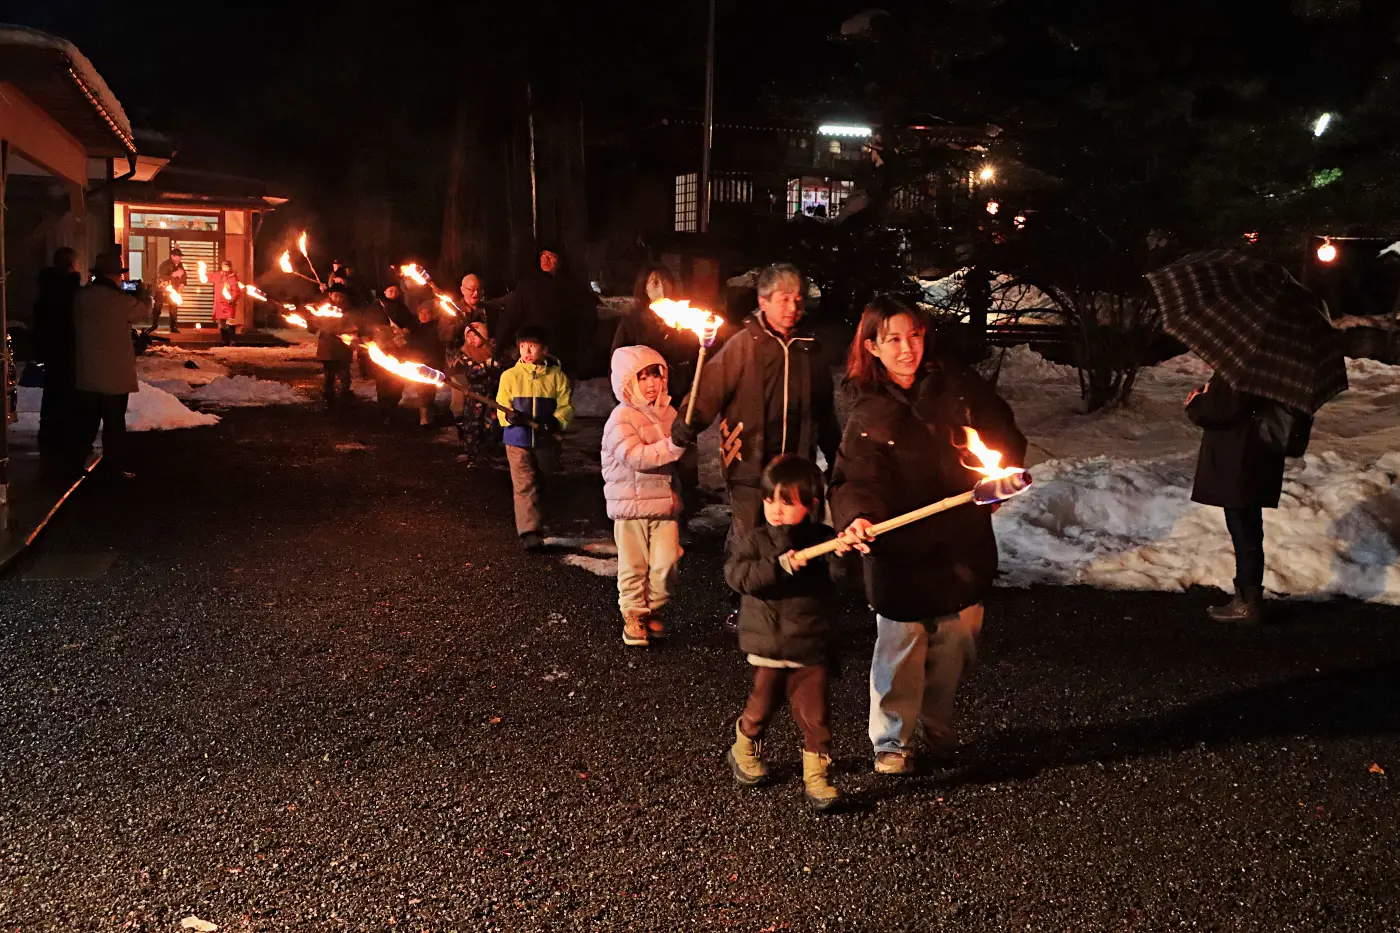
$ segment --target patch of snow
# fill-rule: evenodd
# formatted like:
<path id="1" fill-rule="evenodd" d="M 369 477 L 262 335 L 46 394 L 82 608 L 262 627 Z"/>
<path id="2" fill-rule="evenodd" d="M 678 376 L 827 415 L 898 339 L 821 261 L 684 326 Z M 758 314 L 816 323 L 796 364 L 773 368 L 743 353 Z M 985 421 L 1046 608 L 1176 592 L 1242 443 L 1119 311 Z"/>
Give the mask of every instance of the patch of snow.
<path id="1" fill-rule="evenodd" d="M 576 416 L 581 417 L 607 418 L 617 403 L 612 391 L 610 380 L 605 377 L 576 382 L 573 387 L 572 398 Z"/>
<path id="2" fill-rule="evenodd" d="M 273 380 L 261 380 L 251 376 L 237 375 L 233 376 L 221 376 L 191 391 L 185 396 L 188 400 L 228 407 L 252 407 L 291 404 L 304 404 L 308 399 L 288 384 Z"/>
<path id="3" fill-rule="evenodd" d="M 605 558 L 574 554 L 565 554 L 560 558 L 564 564 L 585 570 L 598 576 L 616 578 L 618 571 L 618 563 L 616 558 Z"/>
<path id="4" fill-rule="evenodd" d="M 218 424 L 221 418 L 213 414 L 191 411 L 175 395 L 141 381 L 138 392 L 129 395 L 126 425 L 128 431 L 137 432 L 180 429 Z"/>
<path id="5" fill-rule="evenodd" d="M 333 445 L 336 452 L 344 453 L 368 451 L 374 449 L 372 446 L 357 442 L 344 442 Z"/>

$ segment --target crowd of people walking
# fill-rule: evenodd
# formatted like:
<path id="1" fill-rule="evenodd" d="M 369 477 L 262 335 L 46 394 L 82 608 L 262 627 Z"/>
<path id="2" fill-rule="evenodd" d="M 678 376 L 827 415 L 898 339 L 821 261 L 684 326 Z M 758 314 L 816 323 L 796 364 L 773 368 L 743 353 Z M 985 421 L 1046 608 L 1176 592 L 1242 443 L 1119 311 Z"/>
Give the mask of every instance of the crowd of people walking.
<path id="1" fill-rule="evenodd" d="M 845 358 L 844 385 L 850 401 L 844 426 L 838 422 L 832 367 L 815 335 L 803 323 L 805 283 L 798 268 L 777 263 L 757 276 L 757 309 L 731 331 L 694 384 L 699 337 L 664 325 L 649 307 L 677 293 L 676 279 L 662 266 L 643 267 L 636 280 L 633 308 L 618 322 L 612 343 L 609 380 L 617 401 L 604 428 L 600 453 L 605 500 L 618 554 L 617 592 L 623 645 L 638 649 L 669 636 L 668 608 L 687 543 L 684 529 L 698 486 L 697 437 L 715 424 L 730 510 L 723 575 L 735 598 L 728 619 L 752 678 L 726 757 L 735 780 L 746 787 L 765 781 L 764 737 L 785 699 L 802 734 L 803 782 L 809 803 L 823 810 L 840 800 L 829 774 L 828 679 L 843 648 L 833 619 L 836 579 L 852 554 L 860 554 L 865 599 L 874 614 L 876 638 L 869 666 L 869 739 L 876 773 L 914 774 L 919 752 L 937 759 L 957 747 L 954 698 L 973 661 L 998 560 L 991 505 L 966 504 L 877 536 L 878 523 L 972 489 L 980 478 L 965 458 L 969 428 L 1008 465 L 1023 465 L 1028 445 L 1009 406 L 977 372 L 940 350 L 924 310 L 881 296 L 865 306 Z M 349 269 L 337 265 L 325 292 L 334 312 L 319 318 L 316 346 L 327 410 L 338 412 L 347 404 L 357 355 L 363 376 L 374 378 L 379 415 L 392 423 L 407 397 L 420 425 L 434 425 L 436 385 L 410 383 L 366 358 L 366 345 L 449 374 L 455 384 L 449 408 L 470 460 L 506 448 L 517 537 L 527 552 L 545 547 L 547 489 L 559 463 L 560 440 L 574 419 L 573 387 L 597 326 L 597 299 L 559 275 L 559 254 L 544 248 L 538 268 L 499 304 L 487 305 L 477 275 L 462 278 L 455 314 L 440 313 L 441 295 L 414 295 L 411 282 L 393 282 L 367 303 L 359 298 Z M 151 297 L 123 289 L 124 269 L 116 252 L 99 255 L 84 288 L 71 250 L 60 250 L 41 280 L 36 349 L 46 368 L 40 443 L 62 456 L 90 446 L 100 427 L 109 468 L 128 477 L 124 424 L 127 395 L 138 389 L 130 330 L 152 314 Z M 1236 551 L 1236 597 L 1211 613 L 1219 621 L 1256 622 L 1262 611 L 1264 559 L 1262 509 L 1278 506 L 1285 457 L 1301 452 L 1294 438 L 1281 448 L 1261 433 L 1260 419 L 1275 409 L 1220 374 L 1186 400 L 1186 414 L 1205 430 L 1193 498 L 1223 508 Z M 804 548 L 834 541 L 831 557 L 805 558 Z M 225 262 L 215 283 L 236 288 L 237 277 Z"/>

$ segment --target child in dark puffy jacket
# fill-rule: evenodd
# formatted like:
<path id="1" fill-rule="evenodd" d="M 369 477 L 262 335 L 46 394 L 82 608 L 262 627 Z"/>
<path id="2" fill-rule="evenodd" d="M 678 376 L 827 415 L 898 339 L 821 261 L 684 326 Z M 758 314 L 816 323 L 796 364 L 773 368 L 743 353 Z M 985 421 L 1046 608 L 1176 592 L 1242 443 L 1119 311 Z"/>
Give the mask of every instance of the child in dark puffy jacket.
<path id="1" fill-rule="evenodd" d="M 822 524 L 823 479 L 816 465 L 803 457 L 784 455 L 772 461 L 762 475 L 764 525 L 735 541 L 725 567 L 726 582 L 742 596 L 739 620 L 739 641 L 753 670 L 753 684 L 745 709 L 735 725 L 735 740 L 727 757 L 736 782 L 747 786 L 759 783 L 768 773 L 760 758 L 765 730 L 785 697 L 803 737 L 803 774 L 807 798 L 815 808 L 825 810 L 840 798 L 827 779 L 830 734 L 827 718 L 827 682 L 834 646 L 833 609 L 835 590 L 827 557 L 799 561 L 796 552 L 836 537 L 831 528 Z M 850 550 L 844 542 L 836 551 L 838 556 Z"/>

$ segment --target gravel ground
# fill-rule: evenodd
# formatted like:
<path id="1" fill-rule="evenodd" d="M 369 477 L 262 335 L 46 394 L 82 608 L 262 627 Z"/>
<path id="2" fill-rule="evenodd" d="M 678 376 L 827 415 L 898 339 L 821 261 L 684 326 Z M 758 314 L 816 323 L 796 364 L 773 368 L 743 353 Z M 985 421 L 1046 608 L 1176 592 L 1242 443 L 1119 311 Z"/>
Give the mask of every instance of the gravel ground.
<path id="1" fill-rule="evenodd" d="M 515 550 L 505 473 L 465 470 L 433 435 L 371 427 L 369 416 L 334 417 L 309 409 L 230 411 L 218 427 L 135 438 L 145 468 L 134 484 L 85 488 L 57 519 L 36 554 L 0 585 L 0 925 L 7 930 L 175 930 L 192 915 L 233 930 L 1051 930 L 1399 930 L 1400 611 L 1340 603 L 1300 607 L 1282 624 L 1249 633 L 1200 622 L 1209 595 L 1114 594 L 1081 589 L 999 590 L 990 604 L 979 666 L 964 691 L 964 748 L 952 766 L 909 781 L 873 776 L 864 732 L 870 624 L 854 600 L 843 608 L 849 665 L 832 690 L 838 784 L 850 799 L 844 812 L 820 817 L 802 807 L 796 732 L 784 716 L 770 740 L 778 781 L 754 792 L 735 788 L 721 758 L 747 686 L 742 656 L 717 624 L 724 601 L 717 542 L 701 542 L 687 559 L 670 642 L 643 652 L 620 645 L 612 581 Z M 565 528 L 598 528 L 598 476 L 582 474 L 567 483 Z M 92 579 L 43 580 L 57 560 L 80 568 L 114 552 L 115 563 Z"/>

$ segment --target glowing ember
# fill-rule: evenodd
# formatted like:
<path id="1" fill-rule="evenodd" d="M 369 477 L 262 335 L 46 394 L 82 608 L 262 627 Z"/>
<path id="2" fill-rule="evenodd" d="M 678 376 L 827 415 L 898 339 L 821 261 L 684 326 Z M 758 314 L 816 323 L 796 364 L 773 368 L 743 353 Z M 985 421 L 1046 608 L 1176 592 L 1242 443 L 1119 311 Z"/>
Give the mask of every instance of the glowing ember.
<path id="1" fill-rule="evenodd" d="M 200 283 L 204 284 L 208 284 L 208 271 L 206 262 L 200 259 L 197 264 L 197 273 Z"/>
<path id="2" fill-rule="evenodd" d="M 663 298 L 651 304 L 650 308 L 668 326 L 674 329 L 690 331 L 695 334 L 708 346 L 713 341 L 723 319 L 704 309 L 690 307 L 687 299 L 677 301 Z"/>
<path id="3" fill-rule="evenodd" d="M 232 291 L 227 283 L 223 283 L 221 290 L 221 296 L 226 301 L 231 301 L 233 297 Z"/>
<path id="4" fill-rule="evenodd" d="M 166 285 L 165 288 L 166 293 L 172 303 L 178 307 L 183 306 L 183 296 L 171 285 Z"/>
<path id="5" fill-rule="evenodd" d="M 427 273 L 416 262 L 399 267 L 401 276 L 421 286 L 427 285 L 430 279 Z"/>
<path id="6" fill-rule="evenodd" d="M 1002 454 L 987 447 L 981 439 L 977 431 L 969 427 L 964 427 L 968 439 L 964 449 L 975 457 L 979 463 L 974 465 L 963 459 L 962 464 L 965 468 L 978 473 L 989 479 L 1000 479 L 1020 474 L 1023 470 L 1017 467 L 1005 467 L 1001 465 Z"/>
<path id="7" fill-rule="evenodd" d="M 279 267 L 282 272 L 287 273 L 293 273 L 293 270 L 289 251 L 284 251 L 284 252 L 279 259 Z"/>
<path id="8" fill-rule="evenodd" d="M 321 318 L 331 318 L 338 319 L 344 317 L 343 312 L 328 303 L 321 303 L 323 304 L 313 307 L 306 308 L 314 317 Z"/>
<path id="9" fill-rule="evenodd" d="M 443 385 L 446 381 L 445 375 L 439 371 L 420 363 L 401 361 L 383 351 L 373 341 L 362 345 L 374 362 L 392 373 L 410 381 L 435 385 Z"/>
<path id="10" fill-rule="evenodd" d="M 245 284 L 241 284 L 241 289 L 252 298 L 262 301 L 269 301 L 268 296 L 255 286 Z M 294 308 L 296 306 L 293 305 L 288 307 Z"/>
<path id="11" fill-rule="evenodd" d="M 299 314 L 295 313 L 289 313 L 283 316 L 288 323 L 298 327 L 305 328 L 309 327 L 307 320 Z"/>

